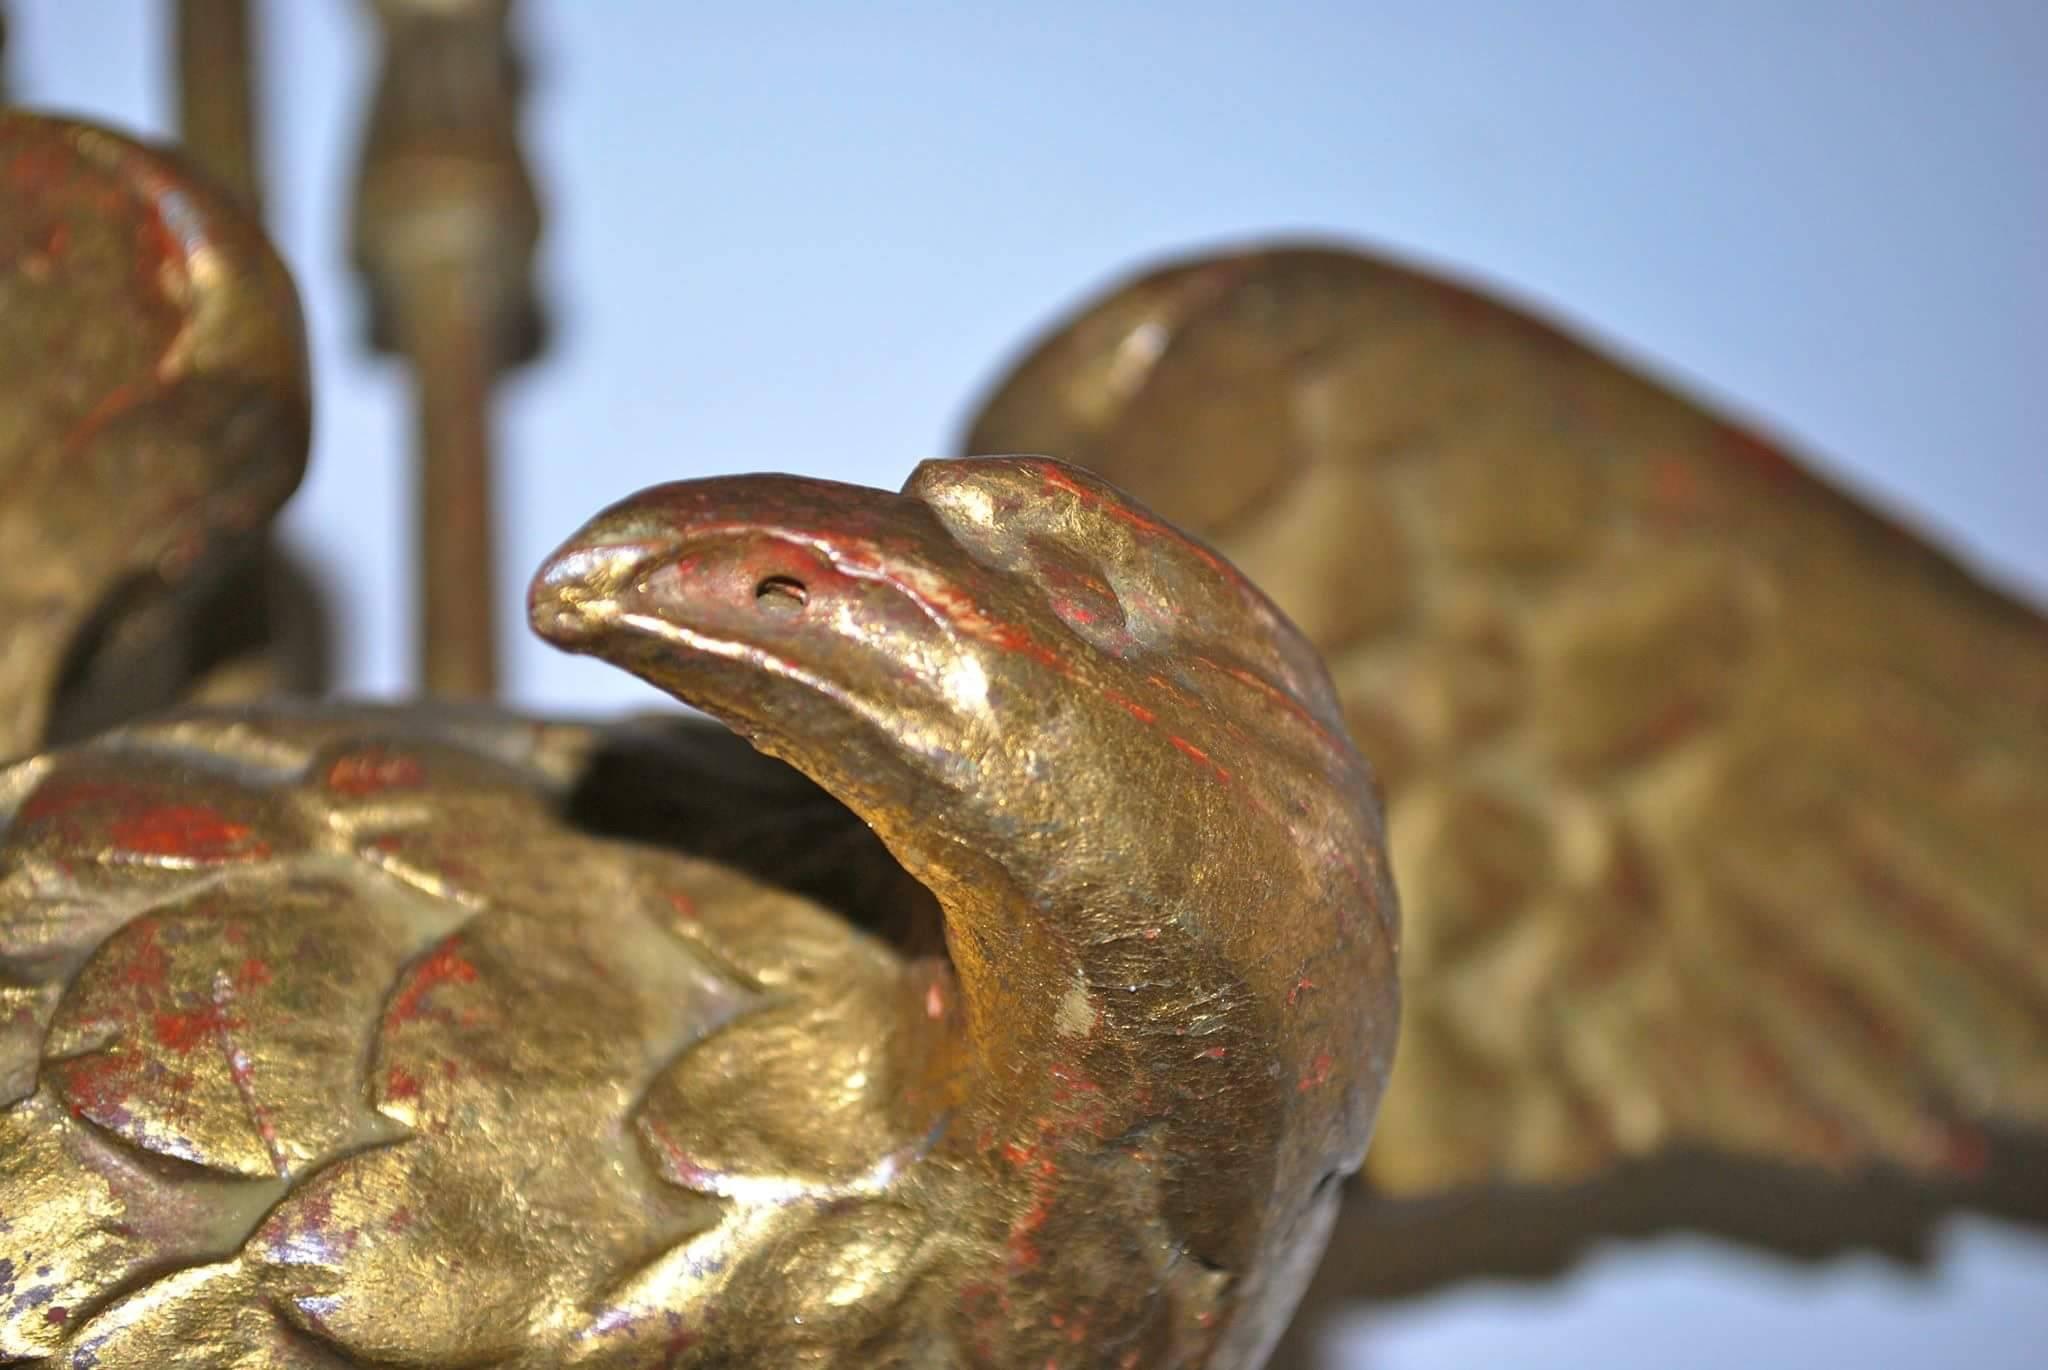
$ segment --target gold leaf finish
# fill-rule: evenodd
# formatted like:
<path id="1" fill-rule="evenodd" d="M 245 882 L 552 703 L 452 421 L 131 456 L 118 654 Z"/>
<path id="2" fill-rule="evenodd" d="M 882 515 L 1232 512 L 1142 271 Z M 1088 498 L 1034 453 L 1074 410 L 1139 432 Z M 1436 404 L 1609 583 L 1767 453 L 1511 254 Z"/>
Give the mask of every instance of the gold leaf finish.
<path id="1" fill-rule="evenodd" d="M 1040 459 L 927 464 L 902 494 L 762 476 L 658 487 L 604 512 L 549 561 L 532 590 L 536 626 L 562 645 L 610 658 L 713 712 L 840 800 L 701 742 L 440 710 L 269 708 L 165 718 L 0 770 L 0 972 L 9 991 L 0 1236 L 0 1359 L 72 1354 L 98 1366 L 1235 1366 L 1260 1363 L 1287 1320 L 1364 1148 L 1393 1049 L 1396 918 L 1367 771 L 1344 738 L 1328 676 L 1290 625 L 1230 566 L 1086 474 Z M 662 842 L 603 816 L 649 807 Z M 804 871 L 813 841 L 833 852 L 830 872 Z"/>
<path id="2" fill-rule="evenodd" d="M 1340 249 L 1281 248 L 1175 264 L 1087 304 L 1009 374 L 967 435 L 968 451 L 1054 450 L 1119 482 L 1238 559 L 1328 654 L 1351 729 L 1382 775 L 1409 930 L 1402 1052 L 1367 1171 L 1384 1188 L 1410 1194 L 1495 1178 L 1552 1182 L 1683 1141 L 1846 1168 L 1879 1159 L 1923 1170 L 1969 1170 L 1983 1155 L 1973 1122 L 2048 1124 L 2048 714 L 2048 625 L 1773 449 L 1512 309 L 1429 277 Z M 1170 453 L 1129 425 L 1169 397 L 1176 412 Z"/>
<path id="3" fill-rule="evenodd" d="M 168 715 L 0 767 L 0 1361 L 156 1368 L 939 1366 L 1220 1370 L 1262 1364 L 1294 1307 L 1369 1137 L 1404 1034 L 1370 1173 L 1398 1194 L 1499 1179 L 1555 1181 L 1682 1142 L 1827 1164 L 1969 1169 L 1982 1122 L 2048 1123 L 2048 638 L 2040 619 L 1736 430 L 1501 305 L 1345 251 L 1286 249 L 1170 266 L 1090 306 L 1027 358 L 990 402 L 968 445 L 1080 458 L 977 457 L 920 466 L 900 494 L 768 475 L 657 486 L 597 514 L 539 570 L 528 608 L 544 637 L 628 669 L 730 725 L 593 727 L 446 707 L 267 706 Z M 289 284 L 253 229 L 156 153 L 76 125 L 0 115 L 0 357 L 0 522 L 12 559 L 0 579 L 0 746 L 41 740 L 81 671 L 180 670 L 173 601 L 288 495 L 305 452 L 304 361 Z M 523 261 L 529 220 L 474 228 Z M 1389 867 L 1415 908 L 1403 949 Z M 383 190 L 438 195 L 410 170 Z"/>
<path id="4" fill-rule="evenodd" d="M 173 695 L 174 683 L 151 689 L 143 678 L 177 671 L 180 628 L 166 598 L 221 571 L 246 536 L 259 532 L 297 483 L 307 453 L 308 406 L 305 358 L 295 293 L 271 247 L 227 199 L 164 155 L 83 125 L 0 110 L 0 358 L 0 548 L 0 755 L 15 756 L 41 742 L 70 673 L 90 664 L 130 695 Z"/>

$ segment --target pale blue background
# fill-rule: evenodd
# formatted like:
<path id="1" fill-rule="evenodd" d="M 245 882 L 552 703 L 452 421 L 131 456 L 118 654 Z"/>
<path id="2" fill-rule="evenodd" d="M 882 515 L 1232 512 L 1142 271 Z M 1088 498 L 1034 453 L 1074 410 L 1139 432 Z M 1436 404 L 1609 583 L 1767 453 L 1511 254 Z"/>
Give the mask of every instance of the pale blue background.
<path id="1" fill-rule="evenodd" d="M 550 655 L 518 638 L 515 585 L 550 545 L 597 505 L 652 480 L 743 468 L 794 469 L 895 485 L 915 458 L 942 452 L 991 365 L 1057 306 L 1150 254 L 1240 235 L 1309 228 L 1373 240 L 1506 286 L 1785 436 L 2039 599 L 2048 584 L 2048 4 L 2014 3 L 1366 3 L 706 4 L 554 2 L 525 15 L 535 66 L 530 139 L 554 206 L 546 262 L 558 326 L 553 356 L 514 385 L 504 407 L 504 604 L 516 698 L 559 708 L 648 700 L 607 670 Z M 1608 1250 L 1568 1280 L 1514 1293 L 1473 1286 L 1349 1327 L 1331 1364 L 1392 1370 L 1482 1366 L 2048 1366 L 2048 1238 L 1969 1220 L 1953 1225 L 1931 1279 L 1848 1258 L 1810 1274 L 1683 1238 Z M 356 296 L 340 273 L 346 187 L 367 52 L 352 4 L 275 0 L 267 8 L 272 220 L 307 292 L 322 399 L 314 472 L 288 526 L 337 592 L 349 689 L 396 692 L 407 673 L 405 403 L 389 369 L 359 358 Z M 23 96 L 158 128 L 165 105 L 161 6 L 141 0 L 13 0 L 12 72 Z"/>

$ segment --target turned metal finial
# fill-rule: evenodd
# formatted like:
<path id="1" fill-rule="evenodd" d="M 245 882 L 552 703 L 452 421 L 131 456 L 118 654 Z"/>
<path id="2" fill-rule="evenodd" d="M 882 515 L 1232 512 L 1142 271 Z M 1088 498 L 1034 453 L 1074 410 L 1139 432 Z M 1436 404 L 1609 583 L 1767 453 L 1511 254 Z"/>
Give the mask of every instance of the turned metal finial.
<path id="1" fill-rule="evenodd" d="M 495 691 L 497 662 L 492 567 L 489 401 L 494 379 L 532 337 L 537 310 L 530 274 L 540 223 L 539 204 L 518 144 L 519 72 L 509 33 L 510 0 L 371 0 L 383 36 L 383 58 L 361 159 L 355 212 L 354 251 L 369 293 L 374 338 L 404 355 L 414 373 L 419 416 L 420 659 L 422 684 L 437 694 L 482 697 Z"/>

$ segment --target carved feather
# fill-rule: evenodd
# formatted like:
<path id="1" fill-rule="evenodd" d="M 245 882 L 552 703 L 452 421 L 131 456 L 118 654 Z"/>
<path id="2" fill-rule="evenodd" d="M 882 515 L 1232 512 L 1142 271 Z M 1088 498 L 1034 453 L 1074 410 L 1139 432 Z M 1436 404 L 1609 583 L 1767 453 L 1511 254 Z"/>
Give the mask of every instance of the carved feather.
<path id="1" fill-rule="evenodd" d="M 1848 1168 L 1881 1161 L 1924 1171 L 1969 1171 L 1983 1155 L 1979 1123 L 2048 1124 L 2048 624 L 1774 448 L 1519 312 L 1431 277 L 1343 250 L 1287 248 L 1174 265 L 1121 288 L 1065 321 L 1008 376 L 970 429 L 968 451 L 1046 451 L 1086 464 L 1212 541 L 1276 598 L 1329 657 L 1350 726 L 1388 790 L 1395 868 L 1408 921 L 1403 1045 L 1367 1170 L 1381 1188 L 1413 1194 L 1490 1179 L 1554 1182 L 1679 1143 Z"/>

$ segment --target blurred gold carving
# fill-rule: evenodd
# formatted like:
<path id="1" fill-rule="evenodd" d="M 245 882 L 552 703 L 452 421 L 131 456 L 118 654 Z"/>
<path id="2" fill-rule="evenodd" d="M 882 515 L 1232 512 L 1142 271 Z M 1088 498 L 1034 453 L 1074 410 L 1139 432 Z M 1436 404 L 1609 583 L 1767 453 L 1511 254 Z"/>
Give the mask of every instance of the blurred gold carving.
<path id="1" fill-rule="evenodd" d="M 1016 365 L 971 427 L 968 451 L 1053 450 L 1110 478 L 1233 557 L 1327 654 L 1352 732 L 1383 778 L 1409 936 L 1402 1053 L 1367 1172 L 1393 1195 L 1424 1194 L 1487 1181 L 1562 1182 L 1617 1161 L 1687 1144 L 1850 1170 L 1881 1162 L 1953 1177 L 1984 1163 L 1983 1124 L 2048 1125 L 2048 722 L 2048 624 L 1824 482 L 1774 447 L 1486 296 L 1341 248 L 1297 246 L 1195 259 L 1154 271 L 1081 307 Z"/>
<path id="2" fill-rule="evenodd" d="M 295 291 L 262 233 L 207 183 L 162 155 L 85 126 L 0 110 L 0 528 L 0 755 L 18 755 L 58 729 L 77 736 L 105 717 L 133 714 L 141 701 L 170 702 L 189 681 L 200 639 L 190 609 L 259 537 L 301 476 L 309 438 L 306 362 Z"/>

